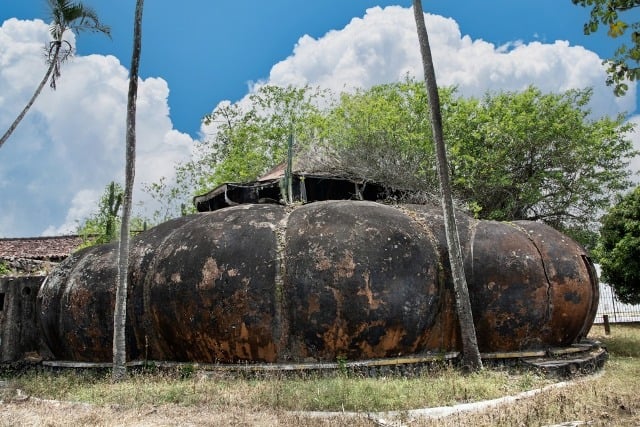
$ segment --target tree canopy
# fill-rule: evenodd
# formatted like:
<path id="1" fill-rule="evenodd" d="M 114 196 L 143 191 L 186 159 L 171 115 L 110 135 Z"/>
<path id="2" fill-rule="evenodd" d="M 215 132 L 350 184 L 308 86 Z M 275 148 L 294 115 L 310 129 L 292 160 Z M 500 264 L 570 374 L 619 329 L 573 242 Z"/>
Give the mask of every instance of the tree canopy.
<path id="1" fill-rule="evenodd" d="M 213 134 L 203 143 L 196 146 L 193 160 L 177 165 L 175 182 L 170 182 L 164 178 L 145 186 L 145 191 L 162 206 L 153 214 L 152 222 L 157 223 L 179 215 L 193 212 L 192 197 L 210 190 L 225 182 L 244 182 L 254 180 L 279 164 L 285 161 L 289 136 L 293 133 L 301 146 L 323 127 L 320 123 L 324 120 L 319 105 L 328 105 L 327 92 L 308 86 L 304 88 L 268 86 L 261 87 L 244 102 L 220 104 L 214 111 L 203 118 L 203 122 L 214 129 Z"/>
<path id="2" fill-rule="evenodd" d="M 367 90 L 363 89 L 341 94 L 337 103 L 325 111 L 322 121 L 316 120 L 314 124 L 320 126 L 313 139 L 304 146 L 298 156 L 298 163 L 305 169 L 320 169 L 358 179 L 380 182 L 399 189 L 417 189 L 432 192 L 437 190 L 437 177 L 435 173 L 435 155 L 429 119 L 427 96 L 424 83 L 408 80 L 400 82 L 375 86 Z M 440 90 L 441 98 L 449 98 L 451 90 Z"/>
<path id="3" fill-rule="evenodd" d="M 545 94 L 535 88 L 531 87 L 521 92 L 507 92 L 486 96 L 482 99 L 455 99 L 446 113 L 449 137 L 451 143 L 454 185 L 460 198 L 473 204 L 482 218 L 498 220 L 539 220 L 561 229 L 582 228 L 597 220 L 596 214 L 609 205 L 610 195 L 627 189 L 631 184 L 629 180 L 628 162 L 635 154 L 629 135 L 632 126 L 624 123 L 624 117 L 591 119 L 588 106 L 591 96 L 591 90 L 570 90 L 560 94 Z"/>
<path id="4" fill-rule="evenodd" d="M 320 112 L 318 105 L 325 93 L 317 88 L 306 87 L 300 88 L 290 87 L 282 87 L 267 85 L 250 95 L 247 104 L 232 104 L 220 106 L 211 114 L 204 117 L 204 124 L 216 124 L 216 133 L 213 140 L 209 142 L 208 152 L 199 159 L 200 169 L 211 168 L 211 175 L 204 174 L 198 182 L 200 189 L 207 190 L 224 182 L 240 182 L 254 179 L 283 161 L 286 156 L 288 138 L 292 133 L 299 139 L 306 139 L 310 131 L 310 125 Z"/>
<path id="5" fill-rule="evenodd" d="M 633 304 L 640 304 L 640 185 L 635 190 L 620 199 L 603 217 L 598 253 L 602 271 L 602 279 L 613 287 L 619 299 L 623 302 Z"/>
<path id="6" fill-rule="evenodd" d="M 540 220 L 564 231 L 581 231 L 597 222 L 597 213 L 609 205 L 611 195 L 628 189 L 631 184 L 629 180 L 628 162 L 636 154 L 629 136 L 632 126 L 624 122 L 624 117 L 592 119 L 588 107 L 592 90 L 570 90 L 560 94 L 544 94 L 538 89 L 531 87 L 519 92 L 490 93 L 479 99 L 459 97 L 453 89 L 440 89 L 445 138 L 448 145 L 453 190 L 458 200 L 464 202 L 479 218 L 498 220 Z M 360 178 L 380 181 L 396 187 L 435 193 L 435 166 L 429 126 L 423 115 L 425 93 L 420 84 L 411 81 L 379 86 L 343 96 L 340 103 L 327 113 L 328 123 L 320 143 L 331 146 L 333 155 L 329 163 Z"/>
<path id="7" fill-rule="evenodd" d="M 619 96 L 625 94 L 628 89 L 628 85 L 625 80 L 634 81 L 640 79 L 640 22 L 628 22 L 627 18 L 630 10 L 640 5 L 640 0 L 571 0 L 574 4 L 591 8 L 589 21 L 584 24 L 584 33 L 588 35 L 597 32 L 601 24 L 607 29 L 607 34 L 613 38 L 628 36 L 629 43 L 623 42 L 615 52 L 613 57 L 604 61 L 608 71 L 607 85 L 614 85 L 614 93 Z"/>
<path id="8" fill-rule="evenodd" d="M 611 195 L 625 191 L 630 187 L 628 162 L 636 154 L 629 136 L 632 127 L 620 116 L 613 118 L 592 118 L 588 107 L 592 93 L 589 89 L 550 94 L 531 87 L 519 92 L 489 93 L 480 98 L 463 98 L 452 88 L 439 89 L 445 137 L 448 147 L 454 196 L 479 218 L 498 220 L 540 220 L 575 235 L 597 224 L 598 213 L 609 206 Z M 429 194 L 438 194 L 432 134 L 426 112 L 427 105 L 424 84 L 411 79 L 406 80 L 333 96 L 312 88 L 261 88 L 248 102 L 223 105 L 204 120 L 217 123 L 216 133 L 202 145 L 197 159 L 178 168 L 179 191 L 163 182 L 156 183 L 152 193 L 160 200 L 169 195 L 182 204 L 190 204 L 194 193 L 207 191 L 224 182 L 241 182 L 255 179 L 285 159 L 287 137 L 293 131 L 296 137 L 295 164 L 309 173 L 320 170 L 357 179 L 379 182 L 394 188 Z"/>

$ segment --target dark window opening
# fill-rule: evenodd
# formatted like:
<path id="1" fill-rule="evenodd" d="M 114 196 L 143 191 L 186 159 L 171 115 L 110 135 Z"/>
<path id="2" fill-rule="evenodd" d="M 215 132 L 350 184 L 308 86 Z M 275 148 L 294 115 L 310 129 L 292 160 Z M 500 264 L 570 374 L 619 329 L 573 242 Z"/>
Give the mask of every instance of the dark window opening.
<path id="1" fill-rule="evenodd" d="M 4 307 L 5 293 L 0 293 L 0 312 L 4 310 Z"/>
<path id="2" fill-rule="evenodd" d="M 23 296 L 29 296 L 31 293 L 31 288 L 29 287 L 24 287 L 22 291 Z"/>

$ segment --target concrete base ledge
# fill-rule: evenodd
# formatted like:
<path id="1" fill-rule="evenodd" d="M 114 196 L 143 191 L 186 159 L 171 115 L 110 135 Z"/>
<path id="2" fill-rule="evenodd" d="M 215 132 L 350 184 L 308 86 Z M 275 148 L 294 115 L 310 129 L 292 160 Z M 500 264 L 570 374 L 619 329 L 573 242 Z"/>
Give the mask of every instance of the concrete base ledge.
<path id="1" fill-rule="evenodd" d="M 197 371 L 204 376 L 218 374 L 246 376 L 259 376 L 277 373 L 285 375 L 303 376 L 308 375 L 330 375 L 338 373 L 347 373 L 371 377 L 394 376 L 413 376 L 442 363 L 457 365 L 460 355 L 459 351 L 435 354 L 355 361 L 292 363 L 248 363 L 226 364 L 207 364 L 165 361 L 131 361 L 126 364 L 130 369 L 173 369 Z M 549 375 L 566 378 L 581 374 L 591 374 L 602 368 L 608 357 L 606 350 L 597 342 L 584 340 L 580 343 L 567 347 L 535 351 L 482 353 L 484 365 L 492 367 L 520 367 L 537 370 Z M 111 369 L 112 363 L 96 363 L 65 361 L 41 361 L 42 367 L 56 369 Z"/>

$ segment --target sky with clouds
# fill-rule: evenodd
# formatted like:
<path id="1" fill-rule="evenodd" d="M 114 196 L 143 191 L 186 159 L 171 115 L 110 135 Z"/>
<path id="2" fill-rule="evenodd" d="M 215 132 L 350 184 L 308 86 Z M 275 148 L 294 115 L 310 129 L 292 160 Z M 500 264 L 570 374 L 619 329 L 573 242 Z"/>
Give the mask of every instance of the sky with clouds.
<path id="1" fill-rule="evenodd" d="M 141 83 L 138 98 L 138 144 L 135 200 L 146 201 L 140 185 L 172 177 L 174 165 L 190 158 L 194 146 L 209 130 L 200 126 L 200 118 L 225 100 L 239 101 L 258 84 L 319 85 L 336 91 L 394 81 L 408 74 L 421 77 L 420 57 L 410 3 L 360 1 L 343 8 L 340 0 L 327 0 L 320 6 L 300 6 L 291 0 L 278 0 L 251 7 L 193 0 L 204 8 L 196 17 L 162 5 L 165 0 L 145 4 Z M 79 53 L 64 65 L 56 92 L 46 88 L 11 138 L 0 150 L 0 237 L 21 237 L 73 233 L 79 220 L 90 214 L 110 180 L 123 181 L 125 113 L 133 2 L 87 1 L 113 30 L 113 39 L 84 34 L 67 37 Z M 456 85 L 462 95 L 481 95 L 488 90 L 517 90 L 532 85 L 555 92 L 573 88 L 594 87 L 592 110 L 596 116 L 624 113 L 640 126 L 636 86 L 624 97 L 617 99 L 606 85 L 602 61 L 616 46 L 604 36 L 584 37 L 581 33 L 587 12 L 567 2 L 522 0 L 515 6 L 506 1 L 467 2 L 467 7 L 424 2 L 438 81 L 439 85 Z M 44 74 L 43 47 L 49 38 L 43 1 L 23 1 L 0 9 L 0 130 L 4 131 L 23 107 Z M 639 133 L 632 139 L 640 149 Z M 632 167 L 640 171 L 639 158 Z"/>

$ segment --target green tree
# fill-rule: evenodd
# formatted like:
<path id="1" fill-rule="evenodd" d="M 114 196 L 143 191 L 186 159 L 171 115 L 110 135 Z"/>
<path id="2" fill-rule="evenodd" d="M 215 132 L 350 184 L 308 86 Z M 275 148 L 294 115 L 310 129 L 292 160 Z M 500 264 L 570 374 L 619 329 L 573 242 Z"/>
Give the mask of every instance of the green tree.
<path id="1" fill-rule="evenodd" d="M 199 182 L 199 189 L 205 191 L 224 182 L 241 182 L 255 179 L 272 168 L 286 160 L 289 135 L 294 134 L 296 140 L 303 144 L 312 136 L 311 124 L 320 114 L 319 104 L 327 92 L 306 86 L 301 88 L 267 85 L 261 87 L 254 93 L 250 95 L 246 105 L 233 104 L 221 106 L 204 118 L 204 124 L 217 124 L 217 130 L 212 140 L 208 141 L 205 153 L 198 161 L 206 167 L 194 165 L 196 170 L 204 170 L 209 166 L 211 173 Z"/>
<path id="2" fill-rule="evenodd" d="M 194 169 L 188 166 L 193 165 L 197 162 L 193 161 L 186 164 L 182 163 L 175 166 L 175 179 L 172 181 L 163 176 L 158 181 L 144 184 L 144 191 L 153 199 L 157 202 L 157 208 L 152 212 L 148 222 L 151 224 L 158 224 L 179 216 L 190 214 L 195 212 L 195 207 L 192 202 L 192 198 L 196 193 L 197 184 L 200 178 Z"/>
<path id="3" fill-rule="evenodd" d="M 608 207 L 611 195 L 627 190 L 631 186 L 627 164 L 637 154 L 629 137 L 632 127 L 622 116 L 593 118 L 588 108 L 592 93 L 589 89 L 568 91 L 557 94 L 545 94 L 531 87 L 519 92 L 489 93 L 480 98 L 464 98 L 450 88 L 439 89 L 439 97 L 450 165 L 451 185 L 455 199 L 469 208 L 479 218 L 497 220 L 532 220 L 543 221 L 569 234 L 591 249 L 597 232 L 599 212 Z M 430 199 L 438 190 L 434 145 L 427 113 L 428 105 L 425 84 L 411 79 L 337 95 L 332 103 L 327 101 L 332 94 L 324 93 L 317 99 L 318 89 L 295 89 L 298 99 L 307 99 L 311 106 L 296 109 L 296 166 L 309 172 L 323 171 L 358 179 L 381 182 L 395 188 L 421 192 Z M 206 192 L 223 182 L 252 180 L 285 159 L 288 125 L 280 115 L 284 108 L 262 110 L 256 99 L 249 107 L 231 104 L 215 110 L 218 132 L 201 147 L 204 155 L 177 169 L 177 183 L 170 185 L 163 180 L 156 184 L 154 195 L 164 208 L 173 204 L 173 215 L 179 215 L 181 205 L 192 207 L 191 199 L 195 192 Z M 273 104 L 287 105 L 282 98 L 290 95 L 290 88 L 261 94 Z"/>
<path id="4" fill-rule="evenodd" d="M 0 277 L 7 276 L 13 275 L 13 271 L 6 261 L 2 260 L 0 260 Z"/>
<path id="5" fill-rule="evenodd" d="M 637 154 L 629 137 L 632 126 L 624 123 L 624 117 L 591 119 L 588 107 L 592 90 L 570 90 L 561 94 L 544 94 L 539 90 L 531 87 L 521 92 L 508 92 L 485 96 L 482 100 L 459 98 L 445 108 L 445 128 L 450 142 L 453 185 L 457 196 L 475 206 L 479 217 L 494 220 L 524 220 L 542 221 L 561 230 L 582 230 L 593 228 L 599 212 L 607 208 L 611 195 L 630 188 L 628 161 Z"/>
<path id="6" fill-rule="evenodd" d="M 488 93 L 482 99 L 461 97 L 452 89 L 439 89 L 445 138 L 447 139 L 453 195 L 479 218 L 497 220 L 540 220 L 565 232 L 592 249 L 597 233 L 597 212 L 608 207 L 611 196 L 630 187 L 628 162 L 637 154 L 629 137 L 633 127 L 621 116 L 593 119 L 588 108 L 592 90 L 571 90 L 558 94 L 545 94 L 532 87 L 519 92 Z M 434 150 L 428 122 L 425 118 L 426 92 L 423 84 L 411 79 L 342 95 L 338 103 L 326 113 L 326 125 L 319 134 L 324 151 L 320 157 L 327 164 L 314 167 L 387 184 L 397 188 L 434 193 L 437 186 Z M 300 155 L 308 163 L 315 157 L 305 152 Z"/>
<path id="7" fill-rule="evenodd" d="M 413 0 L 413 7 L 422 59 L 429 105 L 429 112 L 436 154 L 436 165 L 441 194 L 445 227 L 445 232 L 455 292 L 456 305 L 462 343 L 462 359 L 463 365 L 474 371 L 482 369 L 482 362 L 478 346 L 470 300 L 464 269 L 464 264 L 455 217 L 446 148 L 444 139 L 439 97 L 434 68 L 421 0 Z"/>
<path id="8" fill-rule="evenodd" d="M 0 148 L 17 127 L 40 94 L 46 82 L 50 80 L 50 87 L 54 90 L 61 73 L 61 64 L 73 54 L 73 50 L 71 44 L 63 38 L 65 32 L 69 30 L 79 33 L 83 31 L 99 32 L 110 36 L 110 27 L 101 24 L 95 11 L 91 8 L 80 3 L 74 3 L 68 0 L 47 0 L 48 8 L 51 20 L 50 33 L 53 40 L 48 44 L 47 53 L 47 61 L 49 65 L 44 76 L 26 105 L 0 139 Z"/>
<path id="9" fill-rule="evenodd" d="M 118 279 L 116 287 L 115 307 L 114 311 L 113 360 L 112 377 L 114 381 L 123 380 L 126 376 L 126 337 L 125 333 L 126 319 L 127 283 L 129 268 L 129 236 L 133 188 L 135 173 L 136 143 L 136 106 L 138 87 L 139 66 L 140 62 L 142 42 L 142 21 L 144 0 L 136 0 L 134 20 L 133 43 L 132 55 L 127 102 L 126 133 L 125 186 L 123 200 L 123 210 L 120 234 L 120 241 L 118 255 Z"/>
<path id="10" fill-rule="evenodd" d="M 602 62 L 607 66 L 607 85 L 614 85 L 614 93 L 618 96 L 624 95 L 629 88 L 625 80 L 634 81 L 640 79 L 640 22 L 628 22 L 629 11 L 640 5 L 640 0 L 571 0 L 574 4 L 591 8 L 589 21 L 584 24 L 584 33 L 588 35 L 597 32 L 601 24 L 606 27 L 608 35 L 614 39 L 628 35 L 630 43 L 622 43 L 615 52 L 613 57 Z"/>
<path id="11" fill-rule="evenodd" d="M 635 190 L 621 198 L 602 218 L 602 225 L 598 250 L 603 280 L 613 287 L 619 299 L 623 302 L 631 304 L 640 304 L 640 185 Z"/>
<path id="12" fill-rule="evenodd" d="M 115 241 L 117 238 L 116 229 L 120 224 L 120 210 L 123 194 L 122 186 L 112 181 L 107 187 L 99 202 L 98 211 L 84 221 L 78 228 L 78 234 L 83 237 L 84 242 L 83 247 Z"/>
<path id="13" fill-rule="evenodd" d="M 431 140 L 427 96 L 424 85 L 408 78 L 401 82 L 379 85 L 366 90 L 361 88 L 353 93 L 341 93 L 338 103 L 326 111 L 323 121 L 316 120 L 317 130 L 312 145 L 299 155 L 301 165 L 307 170 L 321 170 L 357 179 L 381 182 L 398 189 L 433 190 L 437 189 L 434 149 Z"/>
<path id="14" fill-rule="evenodd" d="M 162 206 L 153 213 L 153 222 L 159 222 L 181 215 L 193 212 L 193 196 L 206 192 L 225 182 L 244 182 L 254 180 L 286 159 L 289 136 L 293 133 L 299 146 L 298 152 L 310 144 L 321 125 L 323 114 L 319 105 L 328 104 L 327 91 L 309 87 L 297 88 L 291 87 L 263 86 L 250 96 L 248 100 L 237 103 L 220 105 L 210 114 L 204 117 L 203 122 L 216 130 L 205 142 L 196 146 L 194 159 L 176 166 L 175 180 L 170 182 L 164 177 L 157 182 L 145 185 L 145 191 Z"/>

